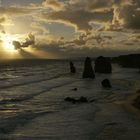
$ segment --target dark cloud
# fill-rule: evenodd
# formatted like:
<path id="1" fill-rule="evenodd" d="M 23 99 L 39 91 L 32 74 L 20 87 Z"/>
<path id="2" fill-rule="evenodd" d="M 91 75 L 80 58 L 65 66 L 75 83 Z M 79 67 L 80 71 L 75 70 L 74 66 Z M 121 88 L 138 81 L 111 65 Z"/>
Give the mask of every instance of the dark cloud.
<path id="1" fill-rule="evenodd" d="M 35 35 L 29 34 L 28 38 L 23 42 L 17 41 L 13 41 L 14 48 L 21 50 L 31 45 L 35 47 L 35 49 L 41 49 L 47 52 L 58 54 L 61 56 L 83 56 L 88 54 L 92 56 L 100 54 L 110 54 L 116 52 L 124 52 L 123 45 L 129 48 L 136 48 L 139 43 L 139 38 L 135 37 L 131 37 L 131 39 L 128 39 L 123 33 L 127 34 L 126 36 L 131 35 L 132 32 L 139 34 L 140 24 L 140 0 L 64 0 L 44 0 L 44 2 L 40 4 L 34 5 L 29 5 L 25 7 L 0 7 L 0 16 L 1 14 L 0 22 L 0 26 L 1 32 L 5 33 L 3 25 L 7 20 L 2 16 L 8 17 L 16 26 L 16 20 L 23 23 L 18 24 L 23 27 L 23 31 L 25 29 L 29 31 L 29 32 L 33 30 L 33 33 L 37 34 L 36 37 L 39 42 L 35 43 Z M 53 39 L 54 35 L 51 30 L 51 28 L 56 31 L 59 27 L 58 23 L 62 23 L 66 25 L 74 27 L 78 32 L 72 33 L 73 37 L 65 37 L 60 37 Z M 60 36 L 63 36 L 63 32 L 65 34 L 71 34 L 71 32 L 64 30 L 64 26 L 59 29 L 63 31 Z M 23 20 L 18 20 L 16 16 L 20 15 L 18 16 L 26 15 L 28 16 L 24 16 L 26 20 L 24 21 L 23 17 L 19 17 Z M 25 21 L 26 23 L 30 22 L 31 24 L 27 25 L 28 27 L 25 26 Z M 50 27 L 50 32 L 48 32 L 48 28 Z M 26 52 L 22 51 L 23 55 Z M 103 34 L 104 31 L 107 34 Z M 65 25 L 65 30 L 67 27 Z M 16 28 L 15 32 L 18 30 Z M 47 41 L 50 39 L 52 41 Z M 64 39 L 68 38 L 68 40 Z"/>
<path id="2" fill-rule="evenodd" d="M 58 10 L 62 10 L 64 7 L 64 3 L 61 2 L 57 0 L 46 0 L 42 3 L 43 5 L 44 6 L 50 8 L 57 11 Z"/>
<path id="3" fill-rule="evenodd" d="M 69 5 L 70 6 L 76 9 L 78 8 L 79 9 L 83 9 L 91 11 L 92 10 L 104 8 L 108 8 L 109 6 L 109 8 L 114 4 L 114 0 L 70 0 Z"/>
<path id="4" fill-rule="evenodd" d="M 51 14 L 45 13 L 44 14 L 43 12 L 42 17 L 48 20 L 60 22 L 70 25 L 73 25 L 77 30 L 88 31 L 92 29 L 92 26 L 90 24 L 91 21 L 102 22 L 107 22 L 111 21 L 113 16 L 113 12 L 111 11 L 92 12 L 87 11 L 83 10 L 64 10 L 62 11 L 56 11 L 49 13 Z"/>
<path id="5" fill-rule="evenodd" d="M 0 19 L 0 23 L 4 23 L 6 21 L 5 17 L 1 17 Z"/>
<path id="6" fill-rule="evenodd" d="M 73 47 L 73 45 L 70 45 L 66 47 L 62 47 L 52 44 L 40 44 L 42 45 L 38 45 L 37 48 L 38 50 L 42 50 L 54 55 L 55 56 L 63 58 L 80 57 L 84 57 L 88 55 L 89 56 L 94 57 L 102 55 L 107 56 L 117 56 L 121 54 L 137 53 L 140 52 L 140 50 L 139 49 L 135 50 L 131 49 L 131 50 L 124 49 L 120 49 L 102 48 L 102 49 L 98 47 L 95 47 L 89 48 L 85 46 L 84 46 L 80 48 Z M 126 44 L 129 45 L 131 44 Z"/>
<path id="7" fill-rule="evenodd" d="M 21 15 L 30 14 L 33 10 L 34 9 L 20 7 L 0 7 L 0 15 L 7 15 L 8 16 L 13 15 L 11 16 Z"/>
<path id="8" fill-rule="evenodd" d="M 119 18 L 124 20 L 124 26 L 128 28 L 136 29 L 140 29 L 140 2 L 137 2 L 139 3 L 134 3 L 136 4 L 132 5 L 127 4 L 129 5 L 124 5 L 121 9 L 120 7 L 120 11 L 118 12 L 120 12 L 119 16 L 121 17 Z"/>
<path id="9" fill-rule="evenodd" d="M 17 41 L 13 41 L 13 46 L 14 44 L 15 49 L 20 49 L 28 47 L 35 44 L 35 36 L 33 34 L 29 34 L 28 37 L 27 39 L 26 37 L 26 41 L 22 43 L 22 42 Z"/>
<path id="10" fill-rule="evenodd" d="M 43 18 L 56 22 L 60 22 L 65 24 L 74 26 L 77 30 L 83 31 L 88 32 L 86 31 L 92 30 L 93 26 L 91 26 L 90 22 L 97 22 L 102 24 L 105 26 L 107 25 L 104 23 L 108 23 L 106 30 L 118 31 L 122 31 L 123 27 L 127 28 L 138 29 L 140 28 L 140 4 L 139 0 L 85 0 L 87 1 L 79 0 L 71 0 L 66 4 L 62 6 L 65 8 L 58 10 L 60 11 L 55 11 L 55 10 L 50 13 L 43 13 L 42 16 Z M 53 0 L 56 2 L 60 4 L 61 3 L 57 0 Z M 47 1 L 45 2 L 49 2 L 49 0 Z M 54 2 L 50 0 L 52 3 Z"/>
<path id="11" fill-rule="evenodd" d="M 22 46 L 20 42 L 18 41 L 13 41 L 12 43 L 14 46 L 16 50 L 22 48 Z"/>
<path id="12" fill-rule="evenodd" d="M 4 29 L 4 26 L 1 24 L 5 23 L 6 20 L 5 17 L 1 17 L 0 20 L 0 29 L 2 33 L 4 31 L 5 33 Z"/>
<path id="13" fill-rule="evenodd" d="M 131 42 L 127 42 L 127 43 L 124 44 L 126 45 L 130 45 L 131 46 L 135 44 Z"/>

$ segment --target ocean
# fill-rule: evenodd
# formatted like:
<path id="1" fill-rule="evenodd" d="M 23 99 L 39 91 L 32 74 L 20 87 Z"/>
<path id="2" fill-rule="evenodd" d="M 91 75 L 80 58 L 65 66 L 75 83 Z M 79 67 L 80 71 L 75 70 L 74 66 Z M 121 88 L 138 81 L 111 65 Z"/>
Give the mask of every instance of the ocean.
<path id="1" fill-rule="evenodd" d="M 112 74 L 96 74 L 96 78 L 94 80 L 88 79 L 82 79 L 82 74 L 84 62 L 80 60 L 73 60 L 77 70 L 77 74 L 70 74 L 69 65 L 69 60 L 9 60 L 0 62 L 0 140 L 5 139 L 13 140 L 28 139 L 58 140 L 86 140 L 107 139 L 110 132 L 114 133 L 110 136 L 116 136 L 120 139 L 127 138 L 132 129 L 139 139 L 140 122 L 132 117 L 128 112 L 123 110 L 118 103 L 126 101 L 127 97 L 135 93 L 140 88 L 140 75 L 137 69 L 133 69 L 123 68 L 116 64 L 113 64 L 113 70 Z M 94 102 L 77 104 L 68 103 L 63 100 L 67 97 L 72 97 L 77 99 L 82 96 L 87 97 L 88 101 L 94 100 Z M 103 89 L 100 82 L 107 77 L 111 81 L 112 87 L 111 89 Z M 129 130 L 124 128 L 129 124 Z M 77 91 L 72 90 L 77 87 Z"/>

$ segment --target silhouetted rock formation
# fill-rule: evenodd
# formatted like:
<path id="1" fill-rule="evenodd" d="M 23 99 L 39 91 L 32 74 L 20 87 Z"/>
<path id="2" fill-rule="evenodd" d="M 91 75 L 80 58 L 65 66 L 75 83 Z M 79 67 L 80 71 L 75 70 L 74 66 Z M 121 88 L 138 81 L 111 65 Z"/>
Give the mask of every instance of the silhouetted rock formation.
<path id="1" fill-rule="evenodd" d="M 65 101 L 73 103 L 73 104 L 78 103 L 87 103 L 88 101 L 86 97 L 81 96 L 79 99 L 71 98 L 73 97 L 67 97 L 63 100 Z"/>
<path id="2" fill-rule="evenodd" d="M 94 66 L 95 72 L 102 73 L 112 73 L 112 69 L 111 62 L 109 61 L 110 60 L 102 56 L 98 57 L 95 61 L 95 68 Z"/>
<path id="3" fill-rule="evenodd" d="M 75 91 L 79 90 L 76 88 L 71 89 L 74 91 Z"/>
<path id="4" fill-rule="evenodd" d="M 90 78 L 94 79 L 95 77 L 95 76 L 92 66 L 90 57 L 87 57 L 85 61 L 84 65 L 83 78 Z"/>
<path id="5" fill-rule="evenodd" d="M 127 55 L 120 55 L 122 56 L 112 58 L 112 62 L 117 63 L 123 67 L 130 68 L 140 68 L 140 54 L 131 54 Z"/>
<path id="6" fill-rule="evenodd" d="M 73 63 L 74 62 L 70 62 L 70 72 L 72 73 L 76 73 L 76 69 Z"/>
<path id="7" fill-rule="evenodd" d="M 109 80 L 108 79 L 104 79 L 102 82 L 102 86 L 105 88 L 111 88 L 112 87 Z"/>

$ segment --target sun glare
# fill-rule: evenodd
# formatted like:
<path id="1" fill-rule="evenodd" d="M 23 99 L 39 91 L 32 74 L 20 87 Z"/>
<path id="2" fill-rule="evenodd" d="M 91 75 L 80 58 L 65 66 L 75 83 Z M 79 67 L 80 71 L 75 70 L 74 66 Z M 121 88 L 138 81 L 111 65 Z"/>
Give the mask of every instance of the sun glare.
<path id="1" fill-rule="evenodd" d="M 5 41 L 5 48 L 9 51 L 15 51 L 15 49 L 11 41 L 7 41 L 6 43 Z"/>
<path id="2" fill-rule="evenodd" d="M 9 35 L 5 35 L 4 37 L 3 35 L 2 41 L 3 39 L 3 44 L 5 51 L 12 52 L 16 52 L 15 47 L 14 47 L 12 42 L 14 42 L 12 41 L 16 39 L 14 37 Z"/>

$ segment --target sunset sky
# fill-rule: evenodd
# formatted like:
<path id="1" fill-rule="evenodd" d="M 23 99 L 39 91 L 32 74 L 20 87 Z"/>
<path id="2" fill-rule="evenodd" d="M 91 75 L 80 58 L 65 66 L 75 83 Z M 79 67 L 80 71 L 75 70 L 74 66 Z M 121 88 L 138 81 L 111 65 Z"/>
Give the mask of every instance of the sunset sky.
<path id="1" fill-rule="evenodd" d="M 0 0 L 0 52 L 1 58 L 64 58 L 71 57 L 96 56 L 101 55 L 110 56 L 131 53 L 140 53 L 140 0 Z"/>

